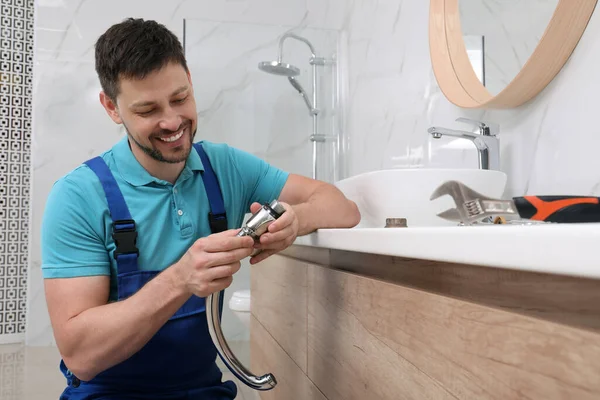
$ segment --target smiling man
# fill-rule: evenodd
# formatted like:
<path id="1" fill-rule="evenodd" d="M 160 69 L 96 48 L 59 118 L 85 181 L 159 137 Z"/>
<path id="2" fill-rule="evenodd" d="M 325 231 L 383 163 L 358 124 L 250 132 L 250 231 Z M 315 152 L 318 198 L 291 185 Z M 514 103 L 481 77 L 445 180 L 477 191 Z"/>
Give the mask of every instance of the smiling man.
<path id="1" fill-rule="evenodd" d="M 229 286 L 243 259 L 251 256 L 252 265 L 288 247 L 297 237 L 321 228 L 354 227 L 361 219 L 356 206 L 332 185 L 282 171 L 252 155 L 226 145 L 195 140 L 197 121 L 194 89 L 180 42 L 168 29 L 152 20 L 128 19 L 109 28 L 96 42 L 96 68 L 101 84 L 100 102 L 115 123 L 124 125 L 127 135 L 106 152 L 82 164 L 56 182 L 47 201 L 42 230 L 42 264 L 48 308 L 56 341 L 62 357 L 60 368 L 68 382 L 61 399 L 235 399 L 237 390 L 233 381 L 224 382 L 216 363 L 216 351 L 207 330 L 204 298 Z M 247 213 L 274 199 L 279 199 L 287 210 L 255 244 L 249 237 L 235 237 Z M 250 256 L 257 247 L 262 250 L 258 255 Z"/>

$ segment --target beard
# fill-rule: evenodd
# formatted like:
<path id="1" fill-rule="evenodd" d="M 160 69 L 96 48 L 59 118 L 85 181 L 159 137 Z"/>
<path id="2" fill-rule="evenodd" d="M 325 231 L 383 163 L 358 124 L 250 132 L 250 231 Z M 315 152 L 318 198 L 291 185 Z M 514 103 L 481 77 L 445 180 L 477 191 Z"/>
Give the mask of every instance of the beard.
<path id="1" fill-rule="evenodd" d="M 186 161 L 191 151 L 194 138 L 197 130 L 191 133 L 192 123 L 190 120 L 186 120 L 174 131 L 166 130 L 162 130 L 152 133 L 149 137 L 149 146 L 143 144 L 135 138 L 125 124 L 123 124 L 129 138 L 134 142 L 136 146 L 153 159 L 157 161 L 172 164 L 180 163 Z M 152 144 L 152 140 L 160 140 L 159 137 L 172 134 L 183 129 L 188 131 L 189 142 L 173 149 L 172 154 L 165 154 Z M 184 137 L 186 134 L 184 131 Z"/>

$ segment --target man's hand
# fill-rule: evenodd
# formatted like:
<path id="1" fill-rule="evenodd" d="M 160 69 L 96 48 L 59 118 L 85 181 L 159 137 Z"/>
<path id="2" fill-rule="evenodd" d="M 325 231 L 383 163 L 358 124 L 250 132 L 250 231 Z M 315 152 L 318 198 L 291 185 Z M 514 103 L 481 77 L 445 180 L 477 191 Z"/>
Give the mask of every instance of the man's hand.
<path id="1" fill-rule="evenodd" d="M 257 243 L 254 247 L 262 251 L 250 259 L 250 263 L 253 265 L 264 260 L 270 256 L 290 246 L 295 240 L 298 234 L 299 225 L 297 216 L 292 206 L 286 203 L 280 202 L 286 210 L 280 218 L 270 224 L 267 232 L 261 235 L 259 244 Z M 250 212 L 254 213 L 260 209 L 261 205 L 258 203 L 253 203 L 250 208 Z"/>
<path id="2" fill-rule="evenodd" d="M 179 284 L 185 285 L 187 291 L 200 297 L 204 297 L 227 288 L 232 282 L 233 276 L 240 268 L 240 261 L 252 254 L 254 242 L 251 237 L 235 237 L 240 229 L 235 229 L 211 235 L 197 240 L 173 267 L 177 269 Z"/>

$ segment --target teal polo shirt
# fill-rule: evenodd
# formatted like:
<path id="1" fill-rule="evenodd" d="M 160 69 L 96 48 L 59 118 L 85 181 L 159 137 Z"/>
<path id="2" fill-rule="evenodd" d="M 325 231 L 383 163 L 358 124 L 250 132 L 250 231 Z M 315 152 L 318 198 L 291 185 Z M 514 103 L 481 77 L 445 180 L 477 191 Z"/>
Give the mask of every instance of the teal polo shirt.
<path id="1" fill-rule="evenodd" d="M 174 184 L 152 177 L 139 163 L 131 151 L 128 140 L 124 137 L 109 150 L 101 154 L 119 185 L 132 216 L 136 222 L 138 235 L 137 246 L 140 252 L 137 265 L 140 270 L 163 270 L 177 262 L 196 240 L 211 234 L 208 218 L 210 207 L 200 172 L 205 170 L 197 151 L 193 147 L 182 172 Z M 42 269 L 44 278 L 63 278 L 106 275 L 111 277 L 110 300 L 117 300 L 116 284 L 117 266 L 113 254 L 115 244 L 112 235 L 112 222 L 103 188 L 95 174 L 87 165 L 83 164 L 55 182 L 48 197 L 43 218 L 41 235 Z M 289 174 L 250 154 L 226 145 L 202 141 L 203 146 L 217 177 L 222 193 L 228 220 L 228 229 L 240 228 L 245 215 L 254 201 L 263 204 L 278 198 Z"/>

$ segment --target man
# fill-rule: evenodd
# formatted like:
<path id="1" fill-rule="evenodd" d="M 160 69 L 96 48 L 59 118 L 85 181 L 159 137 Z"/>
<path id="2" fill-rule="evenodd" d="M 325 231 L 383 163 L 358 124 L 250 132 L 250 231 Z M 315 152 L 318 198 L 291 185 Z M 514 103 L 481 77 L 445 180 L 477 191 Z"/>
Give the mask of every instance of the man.
<path id="1" fill-rule="evenodd" d="M 249 259 L 252 265 L 291 245 L 297 236 L 322 228 L 355 226 L 361 218 L 356 206 L 331 185 L 282 171 L 253 156 L 223 144 L 193 141 L 198 126 L 192 82 L 179 40 L 168 30 L 154 21 L 130 19 L 109 28 L 95 43 L 96 68 L 101 84 L 100 102 L 115 123 L 124 125 L 128 136 L 100 156 L 89 160 L 56 182 L 47 201 L 42 230 L 42 253 L 47 303 L 57 345 L 62 356 L 61 367 L 68 385 L 60 399 L 151 399 L 234 399 L 237 390 L 233 382 L 221 382 L 222 376 L 215 363 L 216 352 L 207 330 L 204 298 L 229 286 L 242 261 L 258 248 L 262 251 Z M 276 198 L 287 210 L 255 244 L 250 237 L 236 237 L 245 214 Z"/>

